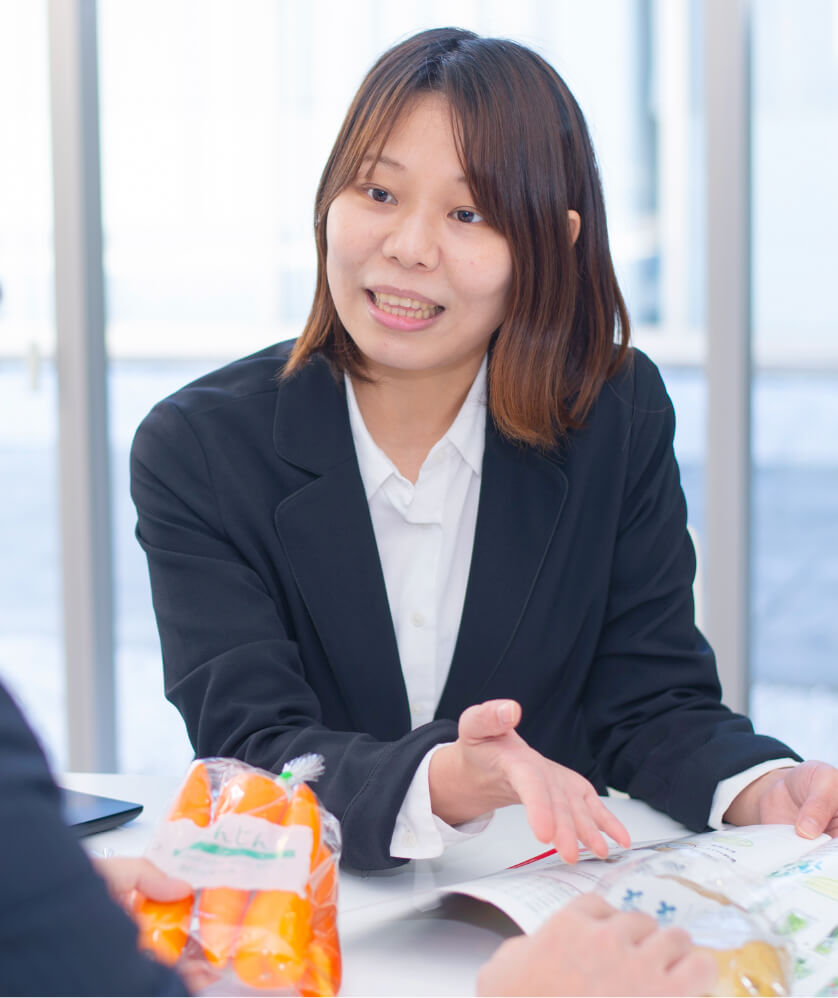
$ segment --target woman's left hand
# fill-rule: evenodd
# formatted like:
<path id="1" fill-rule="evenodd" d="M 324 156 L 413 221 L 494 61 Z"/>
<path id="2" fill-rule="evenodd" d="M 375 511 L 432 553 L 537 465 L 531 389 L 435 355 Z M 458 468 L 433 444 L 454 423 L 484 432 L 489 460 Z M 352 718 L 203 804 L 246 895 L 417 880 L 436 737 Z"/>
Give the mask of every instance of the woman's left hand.
<path id="1" fill-rule="evenodd" d="M 580 842 L 602 859 L 608 855 L 609 848 L 602 832 L 627 849 L 632 844 L 627 830 L 603 803 L 592 784 L 579 773 L 546 758 L 527 744 L 515 730 L 521 718 L 521 706 L 514 700 L 493 700 L 469 707 L 460 715 L 457 740 L 438 749 L 431 758 L 428 776 L 433 813 L 449 824 L 456 825 L 500 807 L 519 802 L 524 805 L 530 826 L 539 841 L 553 843 L 564 861 L 572 863 L 578 860 Z"/>
<path id="2" fill-rule="evenodd" d="M 824 762 L 808 761 L 792 767 L 780 769 L 764 774 L 739 793 L 725 813 L 724 820 L 737 825 L 778 823 L 794 825 L 798 834 L 806 838 L 814 838 L 824 832 L 834 837 L 838 835 L 838 769 Z"/>

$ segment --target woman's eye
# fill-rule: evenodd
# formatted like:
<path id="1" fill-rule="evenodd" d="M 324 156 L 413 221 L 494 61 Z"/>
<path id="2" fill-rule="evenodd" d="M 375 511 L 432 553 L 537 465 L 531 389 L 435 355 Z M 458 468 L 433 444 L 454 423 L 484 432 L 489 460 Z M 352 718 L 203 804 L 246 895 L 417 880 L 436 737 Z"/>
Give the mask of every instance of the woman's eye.
<path id="1" fill-rule="evenodd" d="M 368 196 L 375 202 L 384 204 L 387 203 L 393 203 L 394 200 L 387 190 L 375 187 L 368 187 L 365 189 Z"/>
<path id="2" fill-rule="evenodd" d="M 466 223 L 474 223 L 484 221 L 483 217 L 474 210 L 466 209 L 459 209 L 454 212 L 455 218 L 459 221 Z"/>

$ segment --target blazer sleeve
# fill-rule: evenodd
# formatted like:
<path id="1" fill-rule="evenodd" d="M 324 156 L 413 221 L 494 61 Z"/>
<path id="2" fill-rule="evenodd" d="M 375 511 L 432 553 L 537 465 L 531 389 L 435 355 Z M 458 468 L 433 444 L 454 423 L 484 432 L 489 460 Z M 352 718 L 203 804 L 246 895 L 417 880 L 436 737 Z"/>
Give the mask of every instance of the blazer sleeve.
<path id="1" fill-rule="evenodd" d="M 341 822 L 343 841 L 342 864 L 358 870 L 382 869 L 406 863 L 389 855 L 395 821 L 417 767 L 432 746 L 456 739 L 456 723 L 445 720 L 431 722 L 392 741 L 381 741 L 360 730 L 337 730 L 324 721 L 322 706 L 308 678 L 308 664 L 302 659 L 283 592 L 269 592 L 265 567 L 256 568 L 233 541 L 220 513 L 209 464 L 200 441 L 178 404 L 167 400 L 155 407 L 136 432 L 131 459 L 132 494 L 138 513 L 137 537 L 148 558 L 153 601 L 162 646 L 167 696 L 181 713 L 197 756 L 231 756 L 276 773 L 290 759 L 308 753 L 322 754 L 326 767 L 315 788 L 323 803 Z"/>
<path id="2" fill-rule="evenodd" d="M 134 923 L 109 897 L 107 890 L 60 814 L 59 795 L 39 745 L 7 691 L 0 685 L 0 914 L 0 993 L 20 995 L 181 995 L 187 993 L 180 978 L 170 970 L 142 956 L 137 949 Z"/>
<path id="3" fill-rule="evenodd" d="M 672 406 L 655 365 L 638 352 L 621 391 L 632 414 L 624 445 L 624 489 L 615 541 L 605 617 L 584 701 L 593 748 L 609 785 L 641 798 L 694 830 L 705 829 L 715 788 L 720 781 L 766 760 L 800 756 L 774 738 L 755 735 L 750 720 L 723 706 L 713 650 L 695 625 L 692 588 L 695 572 L 695 554 L 687 529 L 687 511 L 673 448 L 675 420 Z"/>

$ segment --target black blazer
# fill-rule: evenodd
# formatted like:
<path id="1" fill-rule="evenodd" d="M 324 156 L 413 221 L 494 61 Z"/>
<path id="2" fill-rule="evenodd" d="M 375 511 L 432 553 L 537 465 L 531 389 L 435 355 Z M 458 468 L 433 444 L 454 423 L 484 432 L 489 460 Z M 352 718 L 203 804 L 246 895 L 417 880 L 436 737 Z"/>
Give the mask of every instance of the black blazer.
<path id="1" fill-rule="evenodd" d="M 59 792 L 51 778 L 44 755 L 14 702 L 0 683 L 0 995 L 163 995 L 186 994 L 182 981 L 172 971 L 141 956 L 137 951 L 136 930 L 130 918 L 111 900 L 104 885 L 60 815 Z"/>
<path id="2" fill-rule="evenodd" d="M 717 782 L 754 764 L 794 753 L 774 739 L 755 736 L 749 721 L 722 706 L 713 653 L 695 626 L 692 588 L 695 564 L 672 442 L 675 417 L 657 370 L 641 352 L 602 392 L 584 427 L 548 454 L 512 444 L 500 436 L 489 417 L 474 548 L 460 629 L 449 675 L 433 722 L 413 731 L 380 562 L 348 422 L 344 387 L 319 356 L 289 381 L 276 382 L 290 343 L 242 359 L 189 385 L 155 407 L 137 431 L 132 452 L 132 494 L 138 510 L 138 538 L 148 556 L 154 605 L 161 637 L 167 696 L 181 712 L 198 756 L 232 755 L 275 772 L 290 756 L 321 752 L 327 766 L 317 791 L 343 825 L 345 863 L 366 870 L 396 865 L 388 852 L 395 818 L 416 767 L 432 745 L 456 738 L 456 718 L 469 705 L 495 697 L 515 698 L 524 707 L 519 732 L 533 748 L 587 776 L 601 792 L 608 785 L 628 791 L 694 829 L 704 829 Z"/>

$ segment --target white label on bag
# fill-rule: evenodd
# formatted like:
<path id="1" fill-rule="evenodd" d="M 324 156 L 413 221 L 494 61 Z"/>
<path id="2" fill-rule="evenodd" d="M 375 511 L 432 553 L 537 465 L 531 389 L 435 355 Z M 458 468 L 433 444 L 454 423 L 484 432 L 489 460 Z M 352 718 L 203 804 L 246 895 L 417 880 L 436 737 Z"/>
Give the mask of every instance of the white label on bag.
<path id="1" fill-rule="evenodd" d="M 171 876 L 186 880 L 194 887 L 229 887 L 246 890 L 289 890 L 304 896 L 309 875 L 313 836 L 311 828 L 303 825 L 282 826 L 245 814 L 226 814 L 202 829 L 186 818 L 164 823 L 156 835 L 147 853 L 149 860 Z"/>

